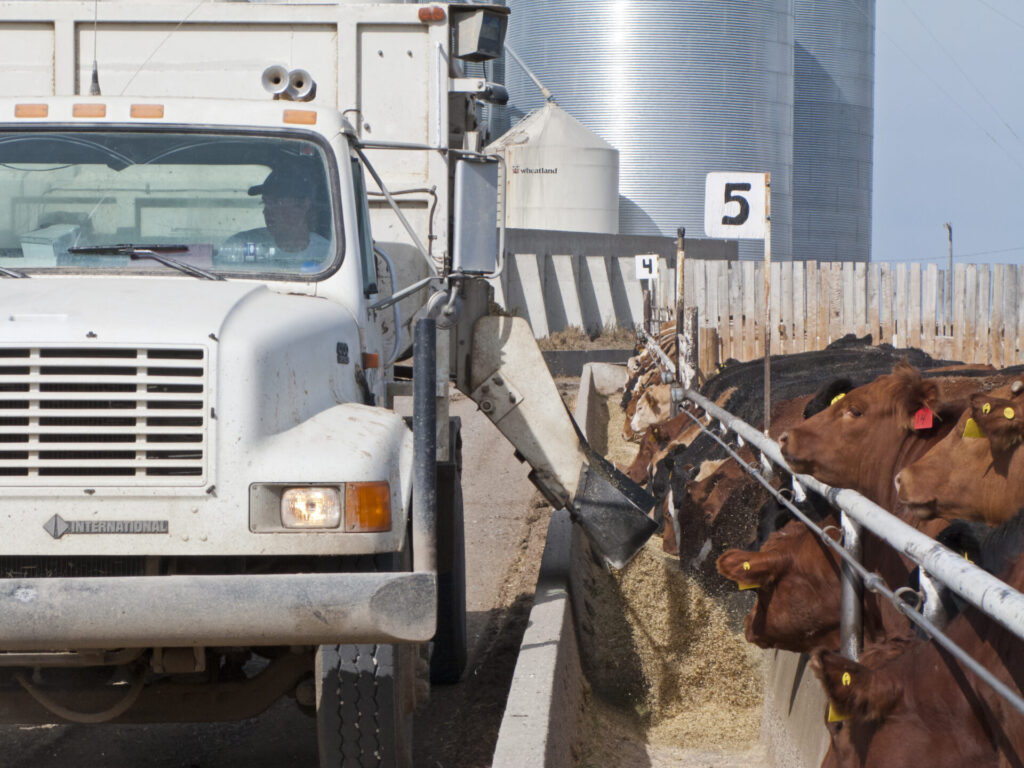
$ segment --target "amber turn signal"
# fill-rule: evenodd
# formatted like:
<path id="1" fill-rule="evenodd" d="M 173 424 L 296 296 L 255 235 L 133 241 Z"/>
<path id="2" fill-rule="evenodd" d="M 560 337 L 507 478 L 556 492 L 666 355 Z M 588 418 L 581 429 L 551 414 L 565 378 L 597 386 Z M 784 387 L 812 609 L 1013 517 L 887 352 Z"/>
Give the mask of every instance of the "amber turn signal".
<path id="1" fill-rule="evenodd" d="M 429 22 L 444 21 L 446 17 L 444 9 L 438 6 L 423 6 L 418 11 L 418 17 L 421 22 Z"/>
<path id="2" fill-rule="evenodd" d="M 390 488 L 387 481 L 377 481 L 373 482 L 348 482 L 345 487 L 345 530 L 349 532 L 372 532 L 387 531 L 391 529 Z"/>

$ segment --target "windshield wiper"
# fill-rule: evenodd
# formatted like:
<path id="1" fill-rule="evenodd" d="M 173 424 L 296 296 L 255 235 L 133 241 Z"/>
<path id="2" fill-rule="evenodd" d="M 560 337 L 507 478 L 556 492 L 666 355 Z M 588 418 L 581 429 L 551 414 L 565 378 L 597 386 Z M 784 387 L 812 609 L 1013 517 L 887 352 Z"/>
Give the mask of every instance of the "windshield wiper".
<path id="1" fill-rule="evenodd" d="M 171 245 L 155 244 L 149 245 L 117 244 L 115 245 L 73 246 L 67 249 L 68 253 L 79 254 L 112 255 L 126 255 L 130 260 L 151 259 L 195 277 L 204 279 L 221 281 L 226 278 L 198 267 L 194 265 L 171 258 L 162 254 L 187 252 L 190 248 L 186 245 Z"/>
<path id="2" fill-rule="evenodd" d="M 9 278 L 29 278 L 29 275 L 17 270 L 12 269 L 3 267 L 0 267 L 0 275 Z"/>

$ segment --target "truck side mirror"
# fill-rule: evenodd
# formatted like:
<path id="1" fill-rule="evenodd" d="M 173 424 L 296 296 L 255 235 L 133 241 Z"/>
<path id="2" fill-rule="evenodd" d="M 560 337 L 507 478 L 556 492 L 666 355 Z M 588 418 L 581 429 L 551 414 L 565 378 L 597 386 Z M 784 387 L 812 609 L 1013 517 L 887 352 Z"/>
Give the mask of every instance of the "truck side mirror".
<path id="1" fill-rule="evenodd" d="M 452 258 L 453 271 L 474 274 L 490 274 L 496 271 L 498 243 L 497 216 L 498 194 L 498 163 L 494 161 L 473 161 L 461 159 L 456 162 L 454 185 L 454 228 Z"/>

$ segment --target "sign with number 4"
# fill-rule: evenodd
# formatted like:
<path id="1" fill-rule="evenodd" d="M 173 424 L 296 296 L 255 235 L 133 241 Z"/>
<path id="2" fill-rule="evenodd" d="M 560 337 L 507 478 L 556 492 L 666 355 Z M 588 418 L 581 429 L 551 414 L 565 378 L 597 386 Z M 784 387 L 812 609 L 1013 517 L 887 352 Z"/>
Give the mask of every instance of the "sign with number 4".
<path id="1" fill-rule="evenodd" d="M 706 179 L 705 210 L 705 234 L 711 238 L 738 239 L 765 239 L 766 229 L 766 173 L 720 172 L 708 173 Z"/>
<path id="2" fill-rule="evenodd" d="M 639 254 L 635 256 L 636 272 L 636 280 L 645 280 L 656 279 L 658 275 L 658 254 Z"/>

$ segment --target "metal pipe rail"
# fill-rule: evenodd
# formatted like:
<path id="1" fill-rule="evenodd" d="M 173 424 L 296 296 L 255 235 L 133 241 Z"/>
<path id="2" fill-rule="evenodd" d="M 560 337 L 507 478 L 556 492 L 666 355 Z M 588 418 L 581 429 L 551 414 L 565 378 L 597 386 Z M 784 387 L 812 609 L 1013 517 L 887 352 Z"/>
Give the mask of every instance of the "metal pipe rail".
<path id="1" fill-rule="evenodd" d="M 842 611 L 844 619 L 848 613 L 855 613 L 858 624 L 860 620 L 859 601 L 855 612 L 848 604 L 851 595 L 857 594 L 851 583 L 850 570 L 859 577 L 864 586 L 886 598 L 902 613 L 927 632 L 929 636 L 959 660 L 1020 713 L 1024 716 L 1024 700 L 957 645 L 927 618 L 901 599 L 896 592 L 892 591 L 878 575 L 871 573 L 851 554 L 804 514 L 757 472 L 746 464 L 736 452 L 718 436 L 701 424 L 699 419 L 687 411 L 683 411 L 699 428 L 714 439 L 781 503 L 789 509 L 841 558 L 843 566 L 842 584 L 844 589 Z M 856 658 L 856 645 L 853 637 L 843 637 L 841 641 L 841 652 L 851 658 Z M 746 423 L 736 419 L 739 423 L 749 427 Z"/>

